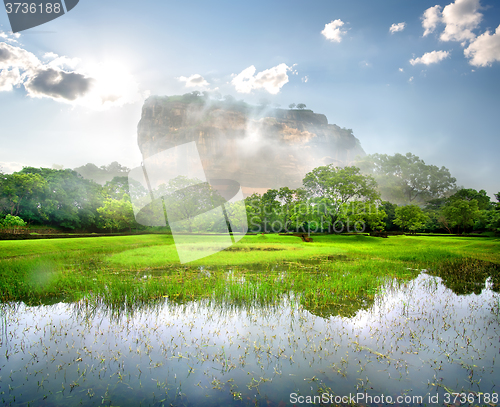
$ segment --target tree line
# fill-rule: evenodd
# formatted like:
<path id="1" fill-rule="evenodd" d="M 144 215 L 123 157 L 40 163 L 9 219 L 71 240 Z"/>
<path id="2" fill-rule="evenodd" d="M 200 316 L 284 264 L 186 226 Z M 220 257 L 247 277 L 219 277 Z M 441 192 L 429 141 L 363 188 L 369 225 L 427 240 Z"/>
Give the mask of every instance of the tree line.
<path id="1" fill-rule="evenodd" d="M 497 202 L 492 202 L 484 190 L 459 188 L 447 168 L 424 164 L 423 160 L 409 153 L 390 156 L 377 154 L 367 156 L 357 161 L 355 166 L 340 168 L 330 165 L 317 167 L 305 175 L 301 188 L 293 189 L 286 187 L 271 189 L 263 194 L 253 194 L 245 199 L 245 205 L 226 204 L 225 209 L 231 217 L 235 231 L 244 230 L 245 222 L 251 232 L 285 232 L 294 231 L 335 233 L 361 231 L 387 231 L 465 233 L 473 230 L 500 232 L 500 193 L 495 195 Z M 0 225 L 4 232 L 14 232 L 28 226 L 50 227 L 68 231 L 84 231 L 88 232 L 107 231 L 113 232 L 148 229 L 137 223 L 130 194 L 134 193 L 133 199 L 149 196 L 149 192 L 137 184 L 129 189 L 127 169 L 115 162 L 107 167 L 97 167 L 91 163 L 81 167 L 77 171 L 27 167 L 12 174 L 0 174 Z M 204 199 L 200 199 L 200 190 L 192 190 L 193 196 L 176 197 L 177 192 L 190 193 L 183 185 L 193 185 L 192 180 L 176 179 L 164 187 L 165 195 L 173 198 L 169 206 L 170 213 L 182 210 L 182 217 L 187 220 L 191 231 L 223 231 L 226 225 L 209 217 L 211 212 L 199 206 L 219 204 L 224 202 L 215 190 L 203 189 Z M 206 215 L 197 217 L 196 223 L 190 220 L 201 213 Z M 84 178 L 81 173 L 100 182 Z"/>

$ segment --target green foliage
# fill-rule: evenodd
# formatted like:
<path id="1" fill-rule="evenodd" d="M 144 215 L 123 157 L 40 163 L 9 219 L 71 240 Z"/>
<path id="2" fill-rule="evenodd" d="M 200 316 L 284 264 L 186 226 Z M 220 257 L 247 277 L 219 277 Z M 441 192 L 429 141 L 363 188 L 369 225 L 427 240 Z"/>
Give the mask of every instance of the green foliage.
<path id="1" fill-rule="evenodd" d="M 374 176 L 379 186 L 379 190 L 383 199 L 395 203 L 401 204 L 417 202 L 425 202 L 437 198 L 445 196 L 456 188 L 456 179 L 451 176 L 448 169 L 444 167 L 439 168 L 433 165 L 428 165 L 418 157 L 408 152 L 406 155 L 397 154 L 390 156 L 383 154 L 375 154 L 366 156 L 357 162 L 363 173 Z"/>
<path id="2" fill-rule="evenodd" d="M 407 205 L 396 208 L 395 212 L 396 216 L 394 223 L 399 226 L 404 230 L 407 230 L 411 232 L 415 232 L 418 230 L 423 228 L 427 220 L 427 216 L 424 213 L 421 208 L 416 205 Z"/>
<path id="3" fill-rule="evenodd" d="M 132 205 L 128 196 L 124 194 L 121 200 L 118 200 L 109 198 L 104 201 L 104 206 L 96 209 L 100 215 L 102 224 L 105 229 L 108 229 L 112 232 L 127 229 L 131 230 L 136 224 Z"/>
<path id="4" fill-rule="evenodd" d="M 385 225 L 384 229 L 389 231 L 393 230 L 398 226 L 395 226 L 394 221 L 396 217 L 396 213 L 395 211 L 398 206 L 398 205 L 387 201 L 383 201 L 379 207 L 379 210 L 383 210 L 386 215 L 384 219 Z"/>
<path id="5" fill-rule="evenodd" d="M 329 231 L 333 233 L 335 222 L 339 221 L 339 214 L 345 211 L 346 204 L 350 202 L 359 201 L 373 203 L 377 202 L 380 198 L 376 188 L 377 186 L 375 180 L 370 176 L 362 175 L 359 168 L 355 167 L 350 167 L 338 168 L 332 165 L 318 167 L 308 173 L 303 180 L 304 187 L 307 195 L 316 204 L 323 208 L 318 215 L 322 214 L 329 223 Z"/>
<path id="6" fill-rule="evenodd" d="M 490 198 L 487 194 L 485 190 L 477 191 L 473 189 L 461 189 L 448 198 L 451 200 L 463 200 L 468 201 L 477 200 L 478 210 L 486 210 L 491 209 L 491 205 Z"/>
<path id="7" fill-rule="evenodd" d="M 296 108 L 302 110 L 306 108 L 306 104 L 300 103 L 299 104 L 298 103 L 296 107 L 298 107 Z"/>
<path id="8" fill-rule="evenodd" d="M 457 227 L 457 233 L 459 233 L 461 227 L 464 232 L 465 232 L 467 228 L 473 226 L 476 219 L 478 219 L 481 213 L 478 208 L 478 202 L 474 199 L 470 200 L 454 199 L 449 201 L 443 209 L 443 214 L 447 221 L 451 227 Z"/>
<path id="9" fill-rule="evenodd" d="M 38 199 L 29 199 L 21 206 L 20 211 L 21 216 L 36 223 L 62 227 L 66 229 L 83 229 L 95 226 L 97 217 L 97 208 L 103 205 L 105 194 L 102 187 L 93 181 L 84 179 L 76 172 L 68 169 L 64 170 L 57 170 L 45 168 L 39 168 L 25 167 L 21 172 L 22 174 L 39 176 L 43 183 L 44 187 L 43 191 L 38 195 Z"/>
<path id="10" fill-rule="evenodd" d="M 22 209 L 22 205 L 29 201 L 40 202 L 42 192 L 46 190 L 47 186 L 46 180 L 39 174 L 27 173 L 24 168 L 21 172 L 10 174 L 0 174 L 0 212 L 7 213 L 14 215 L 18 215 Z"/>
<path id="11" fill-rule="evenodd" d="M 21 228 L 25 227 L 27 224 L 23 219 L 17 216 L 14 216 L 8 213 L 4 219 L 0 219 L 0 228 L 4 229 L 9 232 L 11 233 L 15 233 Z"/>

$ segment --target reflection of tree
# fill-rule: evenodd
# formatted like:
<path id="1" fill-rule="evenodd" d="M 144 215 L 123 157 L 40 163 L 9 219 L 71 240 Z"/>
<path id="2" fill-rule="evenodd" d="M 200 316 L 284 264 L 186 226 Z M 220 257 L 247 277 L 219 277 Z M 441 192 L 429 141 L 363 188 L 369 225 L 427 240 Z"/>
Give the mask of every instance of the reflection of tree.
<path id="1" fill-rule="evenodd" d="M 485 282 L 489 276 L 492 280 L 492 290 L 496 292 L 500 292 L 500 265 L 489 262 L 471 258 L 460 258 L 456 259 L 443 260 L 435 269 L 427 271 L 431 274 L 441 277 L 444 285 L 458 295 L 465 295 L 473 293 L 480 294 L 485 287 Z"/>
<path id="2" fill-rule="evenodd" d="M 320 307 L 303 304 L 304 308 L 312 314 L 319 317 L 327 319 L 333 316 L 338 316 L 348 318 L 354 317 L 359 310 L 367 310 L 375 303 L 373 298 L 364 300 L 360 299 L 347 298 L 340 299 L 336 302 Z"/>

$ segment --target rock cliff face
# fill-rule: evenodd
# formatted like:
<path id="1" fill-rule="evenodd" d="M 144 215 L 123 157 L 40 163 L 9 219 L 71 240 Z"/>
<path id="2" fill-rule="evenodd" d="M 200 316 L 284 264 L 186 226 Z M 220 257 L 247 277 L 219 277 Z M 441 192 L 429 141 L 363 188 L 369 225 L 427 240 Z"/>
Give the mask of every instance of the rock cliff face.
<path id="1" fill-rule="evenodd" d="M 357 155 L 365 155 L 357 138 L 353 136 L 352 131 L 328 123 L 326 116 L 307 110 L 287 110 L 250 106 L 242 102 L 207 100 L 200 96 L 185 95 L 169 97 L 151 97 L 146 100 L 138 127 L 138 143 L 144 158 L 150 157 L 158 152 L 188 142 L 195 141 L 208 179 L 221 178 L 237 180 L 247 193 L 285 186 L 293 188 L 299 187 L 305 174 L 316 167 L 333 163 L 339 166 L 350 165 Z"/>

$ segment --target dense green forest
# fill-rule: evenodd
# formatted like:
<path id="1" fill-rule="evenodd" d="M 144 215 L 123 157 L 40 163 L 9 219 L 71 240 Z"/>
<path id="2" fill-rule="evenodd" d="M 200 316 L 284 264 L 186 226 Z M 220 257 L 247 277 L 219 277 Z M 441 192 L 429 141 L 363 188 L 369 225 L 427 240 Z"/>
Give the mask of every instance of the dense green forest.
<path id="1" fill-rule="evenodd" d="M 324 166 L 316 168 L 304 177 L 302 187 L 297 189 L 284 188 L 268 190 L 264 195 L 254 194 L 245 199 L 246 213 L 242 206 L 226 204 L 226 211 L 232 214 L 236 230 L 246 222 L 251 232 L 272 232 L 301 231 L 334 233 L 360 231 L 437 232 L 441 233 L 500 232 L 500 193 L 495 195 L 497 202 L 492 202 L 484 190 L 458 188 L 448 169 L 425 164 L 421 159 L 409 153 L 391 156 L 375 154 L 364 157 L 353 166 L 342 168 Z M 70 232 L 114 232 L 150 230 L 136 222 L 130 195 L 127 174 L 129 169 L 115 162 L 107 166 L 98 167 L 90 164 L 71 170 L 26 167 L 12 174 L 0 173 L 0 226 L 4 233 L 35 233 L 36 228 Z M 221 231 L 223 226 L 206 218 L 202 228 L 215 232 Z M 183 199 L 184 206 L 199 206 L 200 199 Z M 145 196 L 150 192 L 135 185 L 132 193 Z M 165 186 L 167 190 L 179 190 L 178 186 Z M 217 195 L 216 190 L 209 193 Z M 200 209 L 192 207 L 194 212 Z"/>

